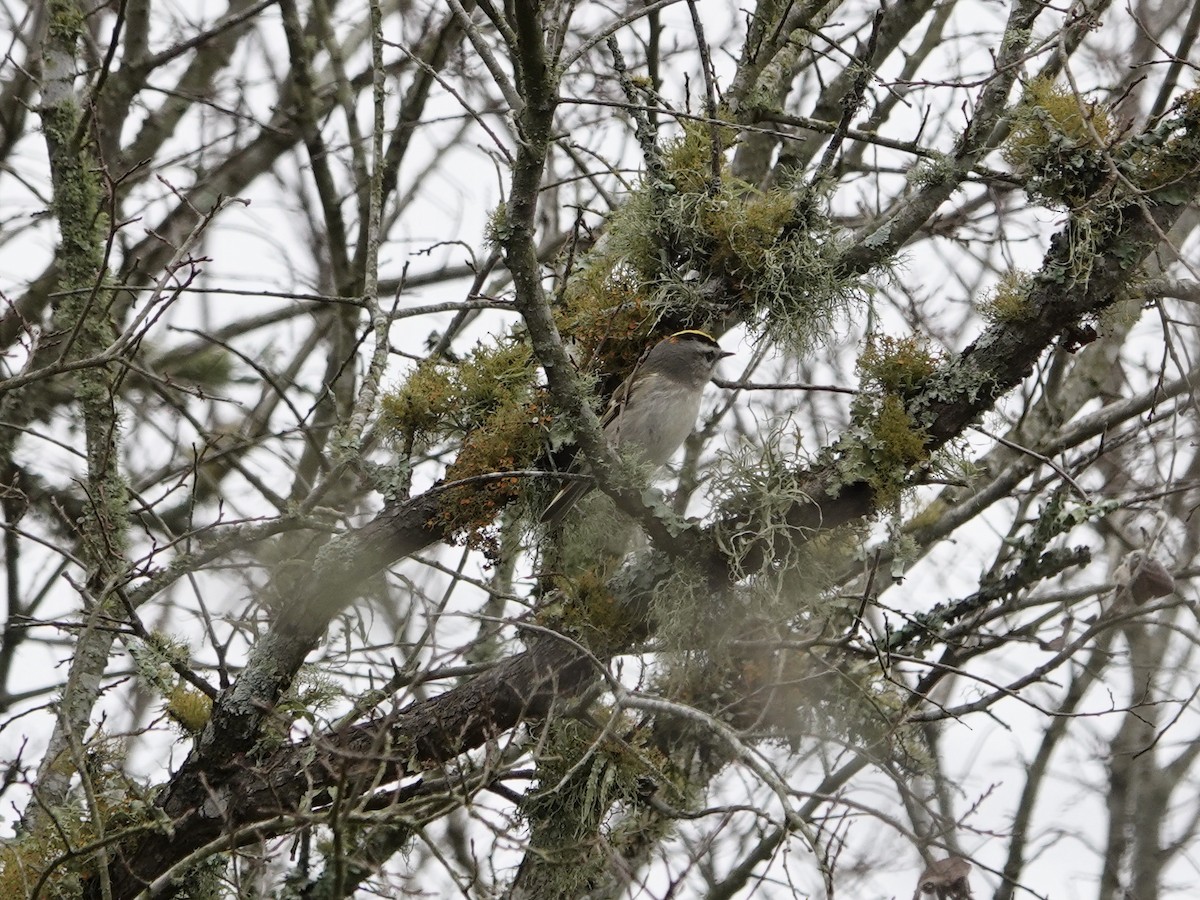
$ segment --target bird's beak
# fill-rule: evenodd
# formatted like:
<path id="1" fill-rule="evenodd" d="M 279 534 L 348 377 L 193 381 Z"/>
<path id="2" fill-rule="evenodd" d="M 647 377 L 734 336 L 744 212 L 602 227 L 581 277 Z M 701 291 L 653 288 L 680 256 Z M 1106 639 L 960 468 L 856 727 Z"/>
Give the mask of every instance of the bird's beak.
<path id="1" fill-rule="evenodd" d="M 722 351 L 719 358 L 726 358 L 735 355 L 735 353 L 731 351 Z"/>

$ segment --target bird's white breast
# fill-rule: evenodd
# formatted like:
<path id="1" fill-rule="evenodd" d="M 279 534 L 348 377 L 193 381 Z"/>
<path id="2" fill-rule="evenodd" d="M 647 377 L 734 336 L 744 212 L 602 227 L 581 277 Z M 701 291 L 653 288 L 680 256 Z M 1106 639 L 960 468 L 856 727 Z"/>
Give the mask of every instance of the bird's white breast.
<path id="1" fill-rule="evenodd" d="M 702 392 L 668 379 L 655 379 L 659 382 L 651 388 L 652 398 L 648 404 L 642 390 L 635 390 L 625 407 L 606 428 L 606 436 L 614 446 L 620 447 L 624 444 L 636 443 L 644 460 L 656 468 L 666 463 L 691 432 L 698 414 Z"/>

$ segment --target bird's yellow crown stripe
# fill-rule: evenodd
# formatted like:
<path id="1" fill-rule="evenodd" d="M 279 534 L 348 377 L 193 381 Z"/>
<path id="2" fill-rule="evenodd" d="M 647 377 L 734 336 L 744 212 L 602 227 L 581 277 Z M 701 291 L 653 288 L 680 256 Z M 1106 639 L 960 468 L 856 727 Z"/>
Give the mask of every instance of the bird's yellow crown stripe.
<path id="1" fill-rule="evenodd" d="M 709 334 L 700 330 L 689 329 L 677 332 L 671 335 L 670 338 L 673 341 L 689 336 L 693 336 L 701 338 L 716 345 L 717 341 Z"/>

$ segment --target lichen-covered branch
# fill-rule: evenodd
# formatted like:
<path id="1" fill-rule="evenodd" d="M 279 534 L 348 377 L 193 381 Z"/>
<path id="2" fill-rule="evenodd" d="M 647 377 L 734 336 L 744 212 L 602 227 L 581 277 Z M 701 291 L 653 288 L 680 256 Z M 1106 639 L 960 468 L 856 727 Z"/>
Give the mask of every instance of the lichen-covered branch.
<path id="1" fill-rule="evenodd" d="M 110 363 L 82 369 L 73 376 L 86 439 L 87 497 L 81 522 L 79 555 L 87 567 L 80 599 L 84 629 L 77 644 L 61 703 L 57 725 L 39 771 L 37 803 L 30 812 L 55 808 L 64 801 L 75 768 L 82 764 L 82 746 L 115 635 L 105 620 L 121 620 L 122 610 L 116 591 L 127 576 L 128 493 L 120 462 L 120 418 L 117 402 L 117 369 Z M 108 222 L 98 166 L 90 138 L 78 132 L 82 114 L 74 85 L 84 24 L 77 5 L 67 0 L 53 0 L 49 6 L 49 19 L 43 57 L 44 84 L 39 112 L 47 145 L 53 184 L 53 211 L 59 226 L 58 264 L 66 296 L 54 315 L 59 335 L 52 348 L 62 360 L 100 355 L 117 337 L 105 263 Z"/>

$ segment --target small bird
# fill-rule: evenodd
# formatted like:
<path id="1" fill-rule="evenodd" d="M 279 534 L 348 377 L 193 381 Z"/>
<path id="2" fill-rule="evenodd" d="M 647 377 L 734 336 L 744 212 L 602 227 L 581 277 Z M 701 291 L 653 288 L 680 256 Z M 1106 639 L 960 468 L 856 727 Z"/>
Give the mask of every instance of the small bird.
<path id="1" fill-rule="evenodd" d="M 615 448 L 634 447 L 640 460 L 655 470 L 666 463 L 691 432 L 698 414 L 703 391 L 720 360 L 733 354 L 722 349 L 713 337 L 702 331 L 686 330 L 675 333 L 656 344 L 633 373 L 617 390 L 601 421 L 607 442 Z M 556 495 L 542 515 L 542 523 L 557 525 L 576 502 L 594 488 L 589 480 L 575 480 Z"/>

